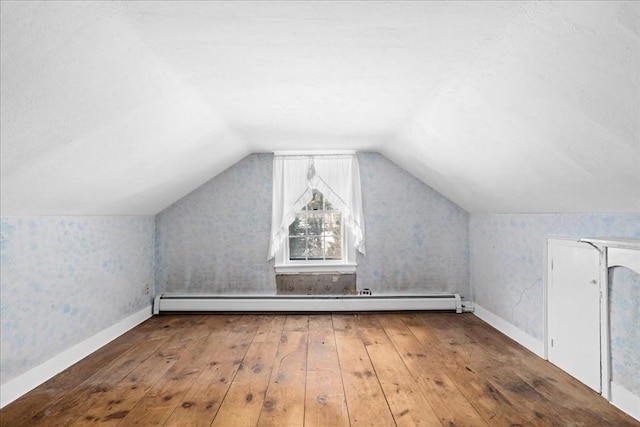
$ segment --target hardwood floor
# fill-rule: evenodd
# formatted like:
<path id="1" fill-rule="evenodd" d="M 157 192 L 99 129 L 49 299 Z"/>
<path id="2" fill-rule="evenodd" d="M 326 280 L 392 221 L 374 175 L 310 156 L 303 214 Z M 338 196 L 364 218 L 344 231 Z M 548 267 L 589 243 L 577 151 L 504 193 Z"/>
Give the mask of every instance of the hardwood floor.
<path id="1" fill-rule="evenodd" d="M 638 422 L 615 408 L 595 393 L 554 366 L 537 357 L 470 314 L 426 313 L 364 314 L 241 314 L 167 315 L 153 317 L 0 411 L 1 426 L 163 425 L 168 426 L 415 426 L 640 426 Z"/>

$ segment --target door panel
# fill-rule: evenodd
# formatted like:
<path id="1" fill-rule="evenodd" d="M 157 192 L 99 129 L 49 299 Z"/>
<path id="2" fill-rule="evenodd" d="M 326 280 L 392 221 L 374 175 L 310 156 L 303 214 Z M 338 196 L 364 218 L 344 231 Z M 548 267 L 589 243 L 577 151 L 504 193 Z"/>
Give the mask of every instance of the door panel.
<path id="1" fill-rule="evenodd" d="M 548 259 L 550 263 L 548 286 L 548 359 L 553 363 L 596 391 L 601 393 L 600 350 L 600 319 L 599 252 L 588 244 L 554 239 L 548 239 Z"/>

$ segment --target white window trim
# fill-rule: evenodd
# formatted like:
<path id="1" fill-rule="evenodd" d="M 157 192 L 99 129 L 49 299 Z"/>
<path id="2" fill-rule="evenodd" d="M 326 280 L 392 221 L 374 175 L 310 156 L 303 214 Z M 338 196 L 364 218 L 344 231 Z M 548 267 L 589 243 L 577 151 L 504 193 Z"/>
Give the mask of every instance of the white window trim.
<path id="1" fill-rule="evenodd" d="M 325 261 L 317 260 L 306 261 L 289 259 L 289 248 L 288 239 L 282 244 L 275 257 L 275 272 L 292 274 L 299 273 L 354 273 L 357 267 L 356 258 L 356 250 L 354 246 L 352 233 L 343 227 L 343 252 L 344 256 L 343 260 L 329 260 Z"/>
<path id="2" fill-rule="evenodd" d="M 364 228 L 361 199 L 359 170 L 355 150 L 318 150 L 316 151 L 279 151 L 274 153 L 274 168 L 276 157 L 281 156 L 311 156 L 336 155 L 353 156 L 355 162 L 353 171 L 358 173 L 352 178 L 354 183 L 354 194 L 343 194 L 343 190 L 338 192 L 342 198 L 347 195 L 347 199 L 352 199 L 344 208 L 352 210 L 348 212 L 349 227 L 344 223 L 345 219 L 343 214 L 343 260 L 289 260 L 289 251 L 288 227 L 285 228 L 275 222 L 282 212 L 277 212 L 275 201 L 272 219 L 272 233 L 268 259 L 273 258 L 275 263 L 275 273 L 321 273 L 325 272 L 340 273 L 354 273 L 357 267 L 356 256 L 357 251 L 364 253 Z M 312 183 L 307 171 L 306 178 L 308 184 L 316 188 L 317 183 Z M 329 182 L 329 186 L 321 177 L 321 182 L 328 186 L 331 191 L 336 191 Z M 287 236 L 283 239 L 286 231 Z"/>

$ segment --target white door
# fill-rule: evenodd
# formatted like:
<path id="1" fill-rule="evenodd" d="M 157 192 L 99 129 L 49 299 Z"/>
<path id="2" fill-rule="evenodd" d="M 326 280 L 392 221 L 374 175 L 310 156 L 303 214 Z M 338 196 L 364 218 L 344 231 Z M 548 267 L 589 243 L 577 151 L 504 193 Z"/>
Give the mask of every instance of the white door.
<path id="1" fill-rule="evenodd" d="M 547 308 L 548 330 L 547 340 L 548 360 L 596 391 L 601 393 L 600 348 L 600 321 L 599 252 L 588 244 L 568 240 L 548 239 L 548 285 Z"/>

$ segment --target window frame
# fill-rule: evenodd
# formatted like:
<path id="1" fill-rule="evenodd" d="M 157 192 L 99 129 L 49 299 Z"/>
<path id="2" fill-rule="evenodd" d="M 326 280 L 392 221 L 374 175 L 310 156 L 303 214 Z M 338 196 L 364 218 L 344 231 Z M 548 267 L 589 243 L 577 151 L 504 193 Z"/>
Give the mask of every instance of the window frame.
<path id="1" fill-rule="evenodd" d="M 352 273 L 356 271 L 356 250 L 354 246 L 354 238 L 345 225 L 343 220 L 344 216 L 342 211 L 334 208 L 332 211 L 337 211 L 341 213 L 342 218 L 341 223 L 342 259 L 316 260 L 291 260 L 289 247 L 290 241 L 290 236 L 288 231 L 284 244 L 282 244 L 275 257 L 275 267 L 276 273 L 314 273 L 329 272 Z M 324 209 L 326 206 L 326 196 L 316 189 L 313 189 L 321 193 L 324 201 L 323 208 L 320 212 L 331 212 Z M 296 211 L 296 215 L 301 212 L 318 212 L 318 210 L 306 210 Z"/>

